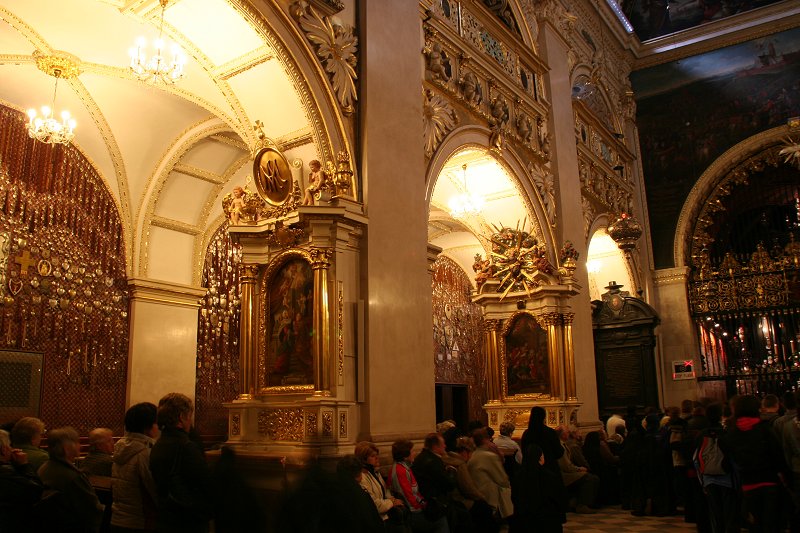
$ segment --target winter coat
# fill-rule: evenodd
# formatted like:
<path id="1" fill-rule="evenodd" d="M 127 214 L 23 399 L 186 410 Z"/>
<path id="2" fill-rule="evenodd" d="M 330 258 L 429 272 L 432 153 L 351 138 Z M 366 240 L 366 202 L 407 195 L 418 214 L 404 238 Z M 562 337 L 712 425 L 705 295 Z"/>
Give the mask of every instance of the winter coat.
<path id="1" fill-rule="evenodd" d="M 104 508 L 99 501 L 95 492 L 86 475 L 71 464 L 59 458 L 50 458 L 38 471 L 39 477 L 46 487 L 59 491 L 64 496 L 68 510 L 63 517 L 64 521 L 61 525 L 60 531 L 97 532 L 99 528 Z"/>
<path id="2" fill-rule="evenodd" d="M 154 443 L 153 439 L 143 434 L 137 433 L 126 433 L 126 435 L 116 443 L 113 456 L 112 475 L 114 479 L 113 486 L 113 499 L 111 525 L 124 528 L 145 530 L 154 528 L 156 489 L 149 467 L 150 451 Z"/>

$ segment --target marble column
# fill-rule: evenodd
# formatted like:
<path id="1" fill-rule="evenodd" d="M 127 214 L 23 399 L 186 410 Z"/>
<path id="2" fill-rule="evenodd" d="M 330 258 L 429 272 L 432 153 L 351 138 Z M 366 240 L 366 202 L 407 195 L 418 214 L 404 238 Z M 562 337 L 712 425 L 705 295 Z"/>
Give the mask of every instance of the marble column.
<path id="1" fill-rule="evenodd" d="M 130 302 L 130 333 L 126 401 L 128 406 L 141 402 L 157 403 L 161 397 L 170 392 L 179 392 L 195 398 L 195 386 L 199 299 L 206 294 L 202 288 L 145 279 L 135 278 L 129 280 Z"/>
<path id="2" fill-rule="evenodd" d="M 361 434 L 377 440 L 394 438 L 400 435 L 421 436 L 435 428 L 435 404 L 431 280 L 427 272 L 427 208 L 425 200 L 425 168 L 422 138 L 422 51 L 423 41 L 419 2 L 402 1 L 371 1 L 360 3 L 358 26 L 369 30 L 360 36 L 361 67 L 361 133 L 360 173 L 368 219 L 362 263 L 361 279 L 366 308 L 365 345 L 366 401 L 362 410 Z"/>
<path id="3" fill-rule="evenodd" d="M 498 333 L 502 321 L 489 319 L 484 321 L 484 343 L 486 355 L 485 377 L 486 383 L 487 403 L 496 403 L 500 401 L 501 397 L 501 368 L 499 363 L 498 340 Z"/>
<path id="4" fill-rule="evenodd" d="M 572 327 L 576 388 L 578 399 L 582 404 L 578 416 L 579 424 L 597 424 L 598 411 L 591 310 L 589 303 L 589 284 L 586 263 L 588 244 L 584 224 L 575 134 L 568 55 L 569 47 L 560 34 L 548 21 L 541 25 L 539 36 L 540 50 L 550 68 L 545 79 L 552 105 L 549 126 L 551 145 L 551 160 L 557 187 L 557 219 L 556 238 L 560 246 L 567 240 L 571 241 L 580 256 L 574 276 L 582 291 L 571 300 L 572 310 L 575 314 Z"/>

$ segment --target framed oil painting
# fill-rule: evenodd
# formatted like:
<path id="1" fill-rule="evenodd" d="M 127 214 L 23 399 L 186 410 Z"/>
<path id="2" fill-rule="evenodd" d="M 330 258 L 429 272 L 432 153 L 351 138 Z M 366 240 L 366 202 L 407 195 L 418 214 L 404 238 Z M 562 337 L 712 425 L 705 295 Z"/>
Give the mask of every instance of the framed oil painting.
<path id="1" fill-rule="evenodd" d="M 313 354 L 312 350 L 314 297 L 313 296 L 313 273 L 309 261 L 300 256 L 291 255 L 274 270 L 266 279 L 265 339 L 267 344 L 265 361 L 266 387 L 281 391 L 304 390 L 309 387 L 313 388 L 314 380 Z"/>
<path id="2" fill-rule="evenodd" d="M 547 332 L 539 325 L 534 316 L 528 313 L 523 312 L 516 314 L 510 318 L 503 335 L 503 371 L 505 396 L 540 397 L 549 396 L 551 392 Z"/>

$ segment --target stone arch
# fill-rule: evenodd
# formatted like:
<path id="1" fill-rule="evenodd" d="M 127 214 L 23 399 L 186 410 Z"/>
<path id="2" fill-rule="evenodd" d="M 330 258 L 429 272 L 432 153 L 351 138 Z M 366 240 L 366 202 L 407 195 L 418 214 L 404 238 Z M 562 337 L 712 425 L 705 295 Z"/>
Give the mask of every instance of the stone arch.
<path id="1" fill-rule="evenodd" d="M 697 221 L 704 207 L 715 193 L 720 185 L 739 167 L 743 165 L 751 158 L 771 148 L 776 148 L 790 133 L 789 126 L 783 125 L 760 133 L 742 141 L 725 152 L 712 163 L 699 178 L 691 190 L 681 210 L 676 227 L 673 249 L 674 266 L 678 267 L 690 266 L 692 240 L 696 230 Z"/>

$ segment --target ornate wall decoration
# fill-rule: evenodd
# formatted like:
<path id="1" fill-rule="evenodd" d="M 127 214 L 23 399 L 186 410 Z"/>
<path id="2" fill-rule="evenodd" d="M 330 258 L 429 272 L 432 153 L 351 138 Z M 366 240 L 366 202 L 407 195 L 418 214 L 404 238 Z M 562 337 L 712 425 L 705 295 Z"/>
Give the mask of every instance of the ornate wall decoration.
<path id="1" fill-rule="evenodd" d="M 0 235 L 4 236 L 0 244 L 6 259 L 3 269 L 5 289 L 0 310 L 0 347 L 43 353 L 41 418 L 51 427 L 71 425 L 84 434 L 94 427 L 105 426 L 121 434 L 124 414 L 129 328 L 127 282 L 122 226 L 117 204 L 97 171 L 74 146 L 46 145 L 28 138 L 23 113 L 0 106 Z"/>
<path id="2" fill-rule="evenodd" d="M 458 117 L 455 111 L 449 102 L 441 96 L 428 89 L 424 91 L 423 118 L 423 125 L 425 148 L 425 153 L 427 157 L 431 156 L 444 138 L 458 123 Z"/>
<path id="3" fill-rule="evenodd" d="M 333 437 L 333 411 L 324 411 L 322 414 L 322 437 Z"/>
<path id="4" fill-rule="evenodd" d="M 336 23 L 331 17 L 321 15 L 304 0 L 300 0 L 291 5 L 291 11 L 305 33 L 308 40 L 314 45 L 316 52 L 329 76 L 333 89 L 342 108 L 345 113 L 353 113 L 357 96 L 355 81 L 357 77 L 355 68 L 357 64 L 357 50 L 358 40 L 354 33 L 354 28 Z"/>
<path id="5" fill-rule="evenodd" d="M 339 437 L 343 439 L 347 438 L 347 416 L 346 412 L 341 412 L 339 416 Z"/>
<path id="6" fill-rule="evenodd" d="M 241 431 L 241 416 L 238 414 L 231 415 L 230 435 L 240 435 Z"/>
<path id="7" fill-rule="evenodd" d="M 239 313 L 240 298 L 239 283 L 239 266 L 241 262 L 241 249 L 231 241 L 227 229 L 227 224 L 223 224 L 214 234 L 206 251 L 203 269 L 202 285 L 207 291 L 201 302 L 198 314 L 197 361 L 195 401 L 196 405 L 195 424 L 203 435 L 225 435 L 228 429 L 227 424 L 228 411 L 222 404 L 234 400 L 239 393 L 239 342 L 240 336 Z"/>
<path id="8" fill-rule="evenodd" d="M 581 200 L 582 206 L 582 210 L 584 222 L 584 233 L 586 238 L 589 239 L 589 233 L 590 229 L 595 217 L 594 209 L 590 201 L 586 197 L 582 195 Z"/>
<path id="9" fill-rule="evenodd" d="M 296 409 L 267 409 L 263 410 L 258 413 L 258 430 L 260 434 L 268 436 L 269 440 L 280 441 L 302 441 L 304 429 L 303 420 L 303 409 Z"/>
<path id="10" fill-rule="evenodd" d="M 555 226 L 556 220 L 556 202 L 554 177 L 546 166 L 531 163 L 528 168 L 541 199 L 547 219 L 551 226 Z"/>
<path id="11" fill-rule="evenodd" d="M 317 422 L 318 420 L 317 413 L 312 411 L 305 411 L 305 432 L 307 437 L 316 437 L 318 434 Z"/>
<path id="12" fill-rule="evenodd" d="M 453 70 L 450 59 L 447 54 L 443 49 L 441 44 L 437 42 L 433 42 L 427 45 L 423 52 L 426 58 L 426 72 L 430 79 L 440 82 L 448 82 L 452 77 Z"/>
<path id="13" fill-rule="evenodd" d="M 435 368 L 436 382 L 445 383 L 465 384 L 469 385 L 470 411 L 470 419 L 478 419 L 482 417 L 482 406 L 486 399 L 483 383 L 485 375 L 485 357 L 483 352 L 482 315 L 480 306 L 471 302 L 471 284 L 467 275 L 455 262 L 445 256 L 441 256 L 433 263 L 433 305 Z"/>
<path id="14" fill-rule="evenodd" d="M 539 243 L 535 236 L 523 230 L 501 227 L 497 233 L 493 234 L 490 240 L 492 244 L 491 257 L 491 268 L 489 272 L 489 277 L 500 281 L 496 292 L 503 292 L 503 297 L 512 291 L 525 291 L 529 294 L 532 289 L 540 285 L 540 281 L 536 279 L 538 274 L 551 274 L 555 272 L 555 267 L 549 262 L 545 245 Z"/>
<path id="15" fill-rule="evenodd" d="M 512 9 L 507 0 L 483 0 L 483 4 L 492 11 L 505 26 L 518 35 L 521 36 L 520 30 Z"/>
<path id="16" fill-rule="evenodd" d="M 344 385 L 344 307 L 343 282 L 338 281 L 337 302 L 337 373 L 339 381 L 339 385 Z"/>

